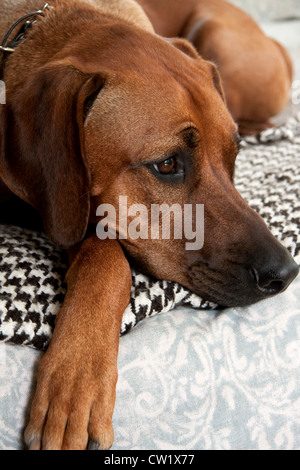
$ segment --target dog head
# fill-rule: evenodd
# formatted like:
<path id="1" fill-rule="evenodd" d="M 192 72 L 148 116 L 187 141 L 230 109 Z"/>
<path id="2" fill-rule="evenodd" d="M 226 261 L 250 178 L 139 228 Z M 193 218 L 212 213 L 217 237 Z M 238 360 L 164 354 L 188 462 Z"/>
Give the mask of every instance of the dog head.
<path id="1" fill-rule="evenodd" d="M 2 107 L 1 144 L 1 171 L 4 181 L 13 192 L 38 209 L 43 219 L 46 232 L 57 245 L 68 248 L 82 240 L 89 224 L 98 224 L 98 207 L 114 207 L 116 219 L 120 219 L 122 209 L 120 198 L 144 216 L 137 221 L 131 212 L 127 214 L 125 227 L 116 224 L 115 232 L 127 255 L 144 271 L 156 277 L 178 282 L 206 298 L 227 306 L 251 303 L 284 290 L 296 275 L 299 269 L 288 253 L 273 237 L 262 220 L 249 207 L 234 188 L 233 181 L 235 159 L 238 153 L 237 128 L 225 105 L 220 78 L 214 65 L 201 59 L 187 42 L 179 40 L 167 41 L 127 25 L 112 24 L 89 32 L 84 44 L 75 43 L 52 60 L 31 73 L 25 83 L 7 94 L 7 106 Z M 196 232 L 198 223 L 194 210 L 200 203 L 204 209 L 204 242 L 202 248 L 186 249 L 190 239 L 183 230 L 181 238 L 171 226 L 169 237 L 156 236 L 163 224 L 163 216 L 157 216 L 154 231 L 149 220 L 152 208 L 162 204 L 179 209 L 183 221 L 185 205 L 189 207 L 190 231 Z M 129 225 L 136 225 L 135 235 L 145 223 L 141 237 L 130 235 Z"/>

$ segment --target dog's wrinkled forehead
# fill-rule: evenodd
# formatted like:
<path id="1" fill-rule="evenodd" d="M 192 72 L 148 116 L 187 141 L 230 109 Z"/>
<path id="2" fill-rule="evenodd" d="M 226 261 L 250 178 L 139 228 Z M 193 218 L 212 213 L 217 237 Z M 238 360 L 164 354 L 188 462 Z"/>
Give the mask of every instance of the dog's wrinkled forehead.
<path id="1" fill-rule="evenodd" d="M 122 146 L 128 144 L 133 152 L 136 144 L 142 147 L 146 140 L 149 146 L 152 139 L 154 146 L 160 137 L 171 144 L 176 134 L 193 123 L 198 126 L 209 121 L 209 112 L 223 116 L 223 121 L 230 119 L 221 96 L 215 86 L 211 64 L 197 58 L 191 58 L 168 43 L 168 47 L 177 59 L 177 63 L 172 63 L 172 53 L 169 60 L 164 55 L 162 60 L 151 60 L 148 68 L 138 66 L 135 70 L 121 70 L 108 77 L 104 86 L 97 97 L 86 119 L 86 127 L 97 129 L 104 139 L 109 135 Z M 136 151 L 141 152 L 137 147 Z"/>
<path id="2" fill-rule="evenodd" d="M 151 109 L 154 105 L 161 111 L 164 107 L 178 109 L 178 92 L 180 88 L 190 94 L 197 91 L 206 96 L 207 87 L 214 87 L 214 79 L 215 67 L 210 63 L 202 59 L 190 44 L 183 40 L 166 40 L 153 35 L 143 35 L 131 40 L 129 35 L 127 47 L 120 53 L 121 44 L 111 45 L 105 57 L 99 54 L 100 68 L 106 61 L 107 75 L 107 85 L 116 89 L 124 97 L 125 92 L 135 96 L 132 105 L 136 104 L 137 108 L 147 100 L 147 108 Z M 125 103 L 120 101 L 117 105 L 121 106 Z"/>
<path id="3" fill-rule="evenodd" d="M 104 84 L 96 98 L 85 120 L 85 142 L 86 158 L 93 180 L 93 194 L 103 193 L 103 187 L 111 186 L 118 175 L 130 168 L 134 170 L 135 165 L 145 165 L 161 161 L 175 154 L 190 151 L 185 141 L 187 129 L 194 128 L 199 144 L 194 150 L 194 161 L 201 159 L 203 154 L 216 154 L 217 158 L 222 159 L 224 145 L 229 148 L 235 126 L 223 100 L 222 91 L 217 80 L 218 76 L 215 65 L 201 59 L 190 46 L 186 46 L 185 42 L 180 43 L 180 49 L 168 41 L 150 35 L 146 42 L 135 42 L 132 51 L 124 57 L 119 55 L 119 63 L 116 62 L 116 57 L 110 54 L 109 66 L 106 70 Z M 230 174 L 234 158 L 230 157 Z M 163 191 L 168 191 L 168 186 L 160 186 Z M 171 189 L 175 193 L 175 184 Z M 155 48 L 158 42 L 160 48 Z M 136 172 L 141 176 L 140 170 Z"/>

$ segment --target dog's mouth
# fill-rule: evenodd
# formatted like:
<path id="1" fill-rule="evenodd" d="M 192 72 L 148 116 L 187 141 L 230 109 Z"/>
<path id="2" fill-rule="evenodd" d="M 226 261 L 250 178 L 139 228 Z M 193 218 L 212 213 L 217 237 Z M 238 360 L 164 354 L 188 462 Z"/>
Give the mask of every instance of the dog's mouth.
<path id="1" fill-rule="evenodd" d="M 285 291 L 298 274 L 299 268 L 292 258 L 288 257 L 286 262 L 276 269 L 271 269 L 267 266 L 259 270 L 255 268 L 247 267 L 227 271 L 223 270 L 217 270 L 211 267 L 206 263 L 194 265 L 189 269 L 188 275 L 190 284 L 189 288 L 203 299 L 216 303 L 221 307 L 234 307 L 250 305 L 267 298 L 276 295 Z"/>
<path id="2" fill-rule="evenodd" d="M 234 307 L 252 304 L 264 298 L 264 295 L 255 292 L 255 283 L 251 273 L 247 276 L 245 272 L 244 278 L 238 278 L 234 273 L 218 271 L 204 264 L 198 265 L 192 266 L 189 272 L 190 289 L 196 294 L 205 300 L 212 302 L 222 307 Z M 249 289 L 249 285 L 253 284 L 253 289 Z"/>
<path id="3" fill-rule="evenodd" d="M 219 250 L 216 257 L 207 250 L 205 257 L 201 251 L 187 257 L 180 257 L 180 253 L 174 257 L 169 259 L 166 255 L 160 259 L 156 257 L 151 258 L 151 251 L 141 255 L 138 248 L 134 251 L 132 247 L 128 251 L 128 245 L 122 247 L 133 268 L 148 275 L 155 279 L 163 279 L 179 283 L 200 297 L 205 301 L 209 301 L 221 307 L 240 307 L 254 304 L 262 300 L 276 295 L 285 291 L 298 274 L 299 268 L 292 257 L 286 249 L 270 235 L 270 243 L 262 245 L 255 251 L 245 247 L 228 250 L 222 255 Z"/>

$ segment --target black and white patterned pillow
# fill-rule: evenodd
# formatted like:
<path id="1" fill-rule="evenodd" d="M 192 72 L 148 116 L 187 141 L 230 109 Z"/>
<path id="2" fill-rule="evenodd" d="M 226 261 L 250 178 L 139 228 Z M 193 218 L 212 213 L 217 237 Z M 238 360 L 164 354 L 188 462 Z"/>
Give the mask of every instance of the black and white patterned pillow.
<path id="1" fill-rule="evenodd" d="M 66 290 L 64 279 L 67 268 L 67 261 L 65 253 L 54 246 L 44 234 L 9 226 L 1 225 L 0 230 L 0 340 L 18 344 L 29 345 L 38 349 L 45 349 L 51 337 L 55 322 L 55 318 L 63 301 Z M 258 138 L 246 138 L 242 144 L 243 148 L 236 162 L 236 187 L 253 208 L 264 218 L 273 233 L 289 250 L 300 265 L 300 120 L 292 119 L 285 126 L 264 131 Z M 121 331 L 123 335 L 145 318 L 171 310 L 177 305 L 187 305 L 199 310 L 215 308 L 215 304 L 205 301 L 176 283 L 155 280 L 132 270 L 132 281 L 131 302 L 124 313 Z"/>

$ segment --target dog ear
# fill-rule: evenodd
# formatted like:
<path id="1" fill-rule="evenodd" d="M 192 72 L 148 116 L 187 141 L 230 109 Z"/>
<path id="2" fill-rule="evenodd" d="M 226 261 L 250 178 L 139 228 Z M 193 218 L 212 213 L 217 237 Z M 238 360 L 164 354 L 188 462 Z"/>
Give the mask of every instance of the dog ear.
<path id="1" fill-rule="evenodd" d="M 185 54 L 194 59 L 199 59 L 199 55 L 195 47 L 188 41 L 182 38 L 172 38 L 168 39 L 169 38 L 165 39 L 172 44 L 175 47 Z"/>
<path id="2" fill-rule="evenodd" d="M 209 62 L 210 67 L 213 81 L 213 83 L 216 89 L 224 102 L 226 103 L 225 95 L 224 91 L 220 74 L 215 64 L 211 62 Z"/>
<path id="3" fill-rule="evenodd" d="M 196 59 L 200 59 L 200 55 L 194 46 L 188 41 L 184 39 L 178 38 L 166 39 L 175 47 L 190 57 Z M 225 96 L 222 84 L 220 75 L 216 66 L 213 62 L 206 61 L 209 65 L 213 80 L 214 86 L 225 103 Z"/>
<path id="4" fill-rule="evenodd" d="M 104 80 L 101 76 L 93 74 L 85 74 L 65 62 L 46 65 L 31 75 L 26 83 L 16 90 L 7 93 L 7 103 L 1 111 L 0 155 L 1 177 L 10 190 L 37 209 L 42 218 L 45 231 L 53 242 L 63 248 L 68 248 L 82 240 L 86 231 L 90 208 L 90 174 L 85 161 L 84 148 L 84 118 L 85 104 L 90 96 L 94 96 L 95 92 L 103 86 Z"/>

